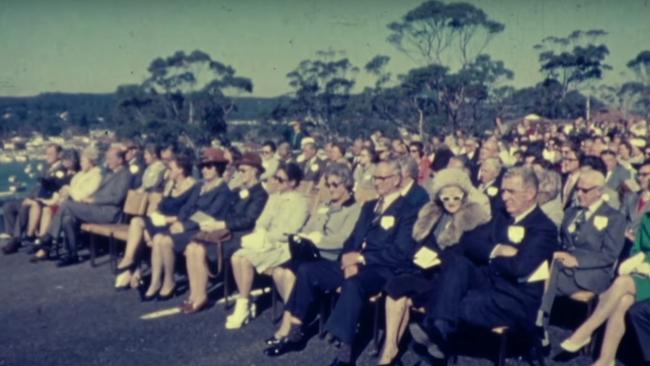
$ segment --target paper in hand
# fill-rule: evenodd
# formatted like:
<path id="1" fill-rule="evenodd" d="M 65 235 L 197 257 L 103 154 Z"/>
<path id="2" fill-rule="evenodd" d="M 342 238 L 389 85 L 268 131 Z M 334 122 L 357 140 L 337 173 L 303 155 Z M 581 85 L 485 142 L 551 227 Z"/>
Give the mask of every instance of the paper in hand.
<path id="1" fill-rule="evenodd" d="M 157 212 L 155 212 L 150 215 L 150 217 L 152 222 L 154 226 L 159 227 L 161 227 L 166 225 L 166 221 L 165 216 Z"/>
<path id="2" fill-rule="evenodd" d="M 313 244 L 318 245 L 321 241 L 323 237 L 323 235 L 322 233 L 318 231 L 314 231 L 305 235 L 300 235 L 311 241 Z"/>
<path id="3" fill-rule="evenodd" d="M 544 262 L 540 264 L 535 271 L 531 274 L 527 280 L 528 283 L 538 282 L 540 281 L 544 281 L 550 278 L 549 262 L 546 259 Z"/>
<path id="4" fill-rule="evenodd" d="M 415 254 L 413 262 L 418 266 L 424 269 L 428 269 L 440 264 L 441 262 L 438 256 L 438 253 L 432 250 L 427 247 L 422 247 Z"/>

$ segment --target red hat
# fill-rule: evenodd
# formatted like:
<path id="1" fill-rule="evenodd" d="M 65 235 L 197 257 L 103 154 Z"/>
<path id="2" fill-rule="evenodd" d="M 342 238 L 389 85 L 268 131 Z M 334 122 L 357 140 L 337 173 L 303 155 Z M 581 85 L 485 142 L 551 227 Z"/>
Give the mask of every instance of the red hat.
<path id="1" fill-rule="evenodd" d="M 203 151 L 201 160 L 201 164 L 216 163 L 228 163 L 228 161 L 225 157 L 224 151 L 220 149 L 216 148 L 208 148 Z"/>
<path id="2" fill-rule="evenodd" d="M 264 172 L 265 170 L 262 164 L 262 160 L 258 153 L 252 152 L 246 152 L 242 154 L 240 159 L 235 162 L 237 166 L 241 165 L 245 165 L 257 168 L 260 172 Z"/>

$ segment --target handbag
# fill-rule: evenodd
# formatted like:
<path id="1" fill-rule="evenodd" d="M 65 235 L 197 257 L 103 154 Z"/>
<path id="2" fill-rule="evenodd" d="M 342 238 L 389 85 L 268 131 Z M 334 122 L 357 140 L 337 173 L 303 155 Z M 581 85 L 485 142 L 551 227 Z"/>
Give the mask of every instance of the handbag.
<path id="1" fill-rule="evenodd" d="M 312 241 L 303 237 L 296 235 L 289 235 L 288 237 L 290 253 L 293 260 L 304 261 L 314 261 L 320 259 L 320 251 Z"/>

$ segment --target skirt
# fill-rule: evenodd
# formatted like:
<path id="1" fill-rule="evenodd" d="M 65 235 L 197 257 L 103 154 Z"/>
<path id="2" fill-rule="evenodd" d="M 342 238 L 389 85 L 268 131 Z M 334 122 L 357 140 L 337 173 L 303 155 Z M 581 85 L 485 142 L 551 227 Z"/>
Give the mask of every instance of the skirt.
<path id="1" fill-rule="evenodd" d="M 394 299 L 405 297 L 410 298 L 413 303 L 414 307 L 421 307 L 427 304 L 434 292 L 434 287 L 435 277 L 434 273 L 406 273 L 404 274 L 396 275 L 387 282 L 384 289 L 386 293 L 386 295 Z"/>
<path id="2" fill-rule="evenodd" d="M 633 279 L 635 284 L 636 292 L 636 302 L 641 302 L 645 300 L 650 299 L 650 278 L 645 277 L 637 275 L 633 275 Z"/>
<path id="3" fill-rule="evenodd" d="M 262 273 L 270 268 L 277 267 L 287 262 L 291 259 L 288 243 L 278 243 L 278 246 L 272 247 L 268 249 L 261 249 L 242 248 L 236 251 L 232 256 L 240 256 L 245 258 L 250 261 L 253 266 L 254 266 L 257 273 Z"/>

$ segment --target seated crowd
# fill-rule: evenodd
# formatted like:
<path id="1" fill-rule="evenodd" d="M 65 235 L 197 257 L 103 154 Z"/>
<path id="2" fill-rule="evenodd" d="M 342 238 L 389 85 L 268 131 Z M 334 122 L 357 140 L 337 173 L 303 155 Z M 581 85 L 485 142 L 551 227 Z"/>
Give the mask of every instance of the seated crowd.
<path id="1" fill-rule="evenodd" d="M 56 257 L 59 267 L 78 264 L 82 224 L 129 224 L 124 253 L 117 263 L 116 289 L 140 289 L 143 301 L 176 297 L 177 260 L 184 260 L 189 290 L 179 310 L 188 315 L 207 309 L 209 281 L 234 281 L 237 291 L 234 308 L 225 323 L 225 329 L 236 330 L 253 320 L 257 312 L 253 290 L 256 276 L 268 276 L 284 305 L 281 323 L 265 341 L 269 358 L 303 349 L 308 339 L 307 326 L 319 315 L 323 332 L 339 346 L 332 365 L 353 365 L 358 354 L 359 326 L 370 301 L 385 304 L 384 338 L 378 362 L 381 366 L 397 363 L 406 332 L 436 360 L 453 356 L 461 327 L 470 326 L 489 330 L 500 327 L 531 339 L 532 348 L 548 346 L 548 329 L 556 298 L 585 293 L 598 302 L 594 310 L 560 347 L 572 354 L 591 343 L 597 329 L 605 323 L 604 339 L 595 365 L 613 365 L 628 323 L 632 325 L 645 362 L 650 362 L 650 146 L 646 146 L 647 126 L 634 122 L 605 123 L 580 120 L 564 126 L 541 122 L 531 115 L 510 130 L 501 125 L 484 139 L 458 132 L 426 141 L 407 134 L 392 140 L 376 131 L 367 139 L 321 141 L 301 131 L 300 138 L 276 145 L 272 140 L 255 146 L 202 149 L 195 170 L 194 155 L 148 143 L 142 148 L 131 140 L 106 148 L 102 167 L 98 149 L 89 146 L 80 153 L 52 144 L 45 149 L 46 168 L 27 198 L 4 203 L 5 255 L 17 252 L 22 245 L 28 247 L 34 264 Z M 125 217 L 123 206 L 131 192 L 160 197 L 141 215 Z M 315 311 L 323 301 L 333 304 L 330 312 Z"/>

